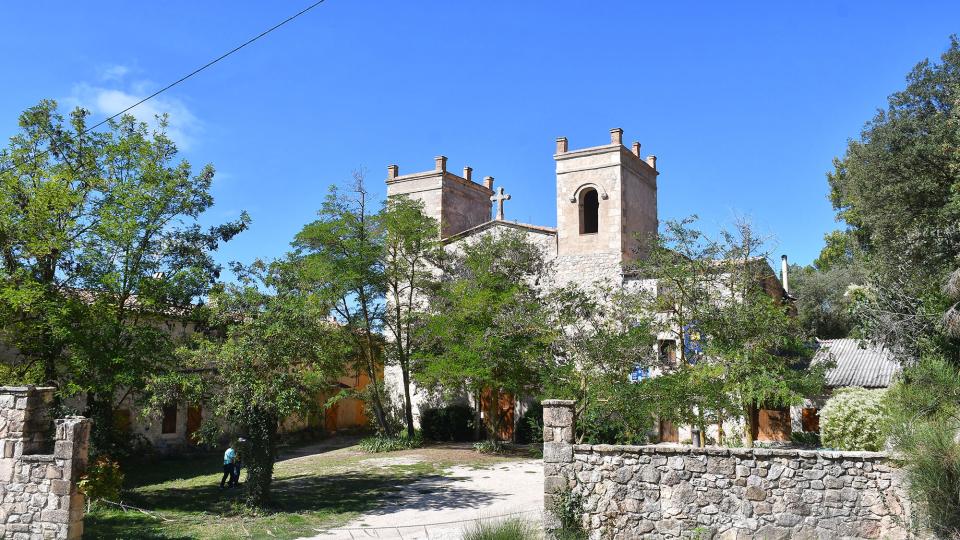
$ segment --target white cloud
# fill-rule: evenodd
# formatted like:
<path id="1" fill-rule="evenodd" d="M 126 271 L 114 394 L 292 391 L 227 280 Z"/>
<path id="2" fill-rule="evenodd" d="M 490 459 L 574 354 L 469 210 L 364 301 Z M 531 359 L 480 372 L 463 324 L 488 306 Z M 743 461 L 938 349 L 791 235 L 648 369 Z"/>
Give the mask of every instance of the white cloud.
<path id="1" fill-rule="evenodd" d="M 111 65 L 101 70 L 100 77 L 102 81 L 121 81 L 130 71 L 129 67 L 121 65 Z"/>
<path id="2" fill-rule="evenodd" d="M 149 89 L 151 85 L 144 81 L 135 81 L 124 87 L 118 83 L 130 71 L 124 66 L 112 66 L 103 71 L 103 86 L 84 83 L 75 85 L 70 96 L 61 101 L 71 109 L 78 106 L 93 112 L 92 123 L 96 123 L 104 118 L 112 116 L 136 103 L 151 93 Z M 127 113 L 153 127 L 157 125 L 156 118 L 164 114 L 168 115 L 167 135 L 183 150 L 189 150 L 202 130 L 202 124 L 183 102 L 173 97 L 161 95 L 137 106 Z M 108 80 L 116 81 L 117 85 L 107 84 Z M 114 79 L 109 79 L 108 74 Z"/>

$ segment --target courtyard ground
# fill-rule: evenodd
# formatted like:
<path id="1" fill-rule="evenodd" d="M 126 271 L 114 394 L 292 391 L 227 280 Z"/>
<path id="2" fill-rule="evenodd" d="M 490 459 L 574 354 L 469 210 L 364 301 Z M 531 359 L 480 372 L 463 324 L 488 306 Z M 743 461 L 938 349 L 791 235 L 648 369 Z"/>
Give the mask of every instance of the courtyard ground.
<path id="1" fill-rule="evenodd" d="M 336 439 L 287 450 L 276 465 L 273 488 L 275 505 L 271 512 L 251 513 L 240 506 L 241 489 L 219 491 L 220 465 L 219 454 L 166 460 L 129 467 L 122 502 L 149 511 L 152 515 L 101 505 L 85 518 L 85 538 L 147 539 L 218 539 L 251 538 L 289 539 L 315 536 L 331 528 L 335 531 L 318 538 L 339 538 L 343 527 L 373 526 L 397 519 L 411 519 L 413 523 L 434 523 L 421 518 L 449 521 L 495 515 L 524 509 L 517 505 L 531 503 L 539 505 L 542 495 L 542 474 L 538 463 L 521 456 L 489 456 L 477 454 L 469 445 L 436 445 L 414 450 L 376 454 L 363 453 L 350 440 Z M 415 538 L 405 532 L 403 538 Z"/>

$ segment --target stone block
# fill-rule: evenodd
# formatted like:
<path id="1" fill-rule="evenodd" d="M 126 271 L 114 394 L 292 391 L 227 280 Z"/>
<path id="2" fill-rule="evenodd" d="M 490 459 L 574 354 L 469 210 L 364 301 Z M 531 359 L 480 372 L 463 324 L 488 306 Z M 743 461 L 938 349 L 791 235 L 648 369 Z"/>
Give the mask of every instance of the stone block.
<path id="1" fill-rule="evenodd" d="M 571 444 L 553 442 L 553 443 L 544 443 L 544 450 L 543 461 L 546 463 L 558 463 L 571 462 L 573 457 L 573 448 Z"/>

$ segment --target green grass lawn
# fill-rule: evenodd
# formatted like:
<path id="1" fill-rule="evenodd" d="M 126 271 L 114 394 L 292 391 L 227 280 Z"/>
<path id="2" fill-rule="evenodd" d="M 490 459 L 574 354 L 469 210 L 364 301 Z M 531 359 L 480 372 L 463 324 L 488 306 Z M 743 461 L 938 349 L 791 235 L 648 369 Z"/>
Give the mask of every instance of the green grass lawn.
<path id="1" fill-rule="evenodd" d="M 171 521 L 163 521 L 135 511 L 124 511 L 101 504 L 85 517 L 85 538 L 152 539 L 214 539 L 257 538 L 286 539 L 317 534 L 317 530 L 340 525 L 362 513 L 372 509 L 406 484 L 432 474 L 440 474 L 452 464 L 466 464 L 483 467 L 509 458 L 481 456 L 468 451 L 429 448 L 371 455 L 360 452 L 355 446 L 279 461 L 275 468 L 273 487 L 274 506 L 268 512 L 252 512 L 241 505 L 242 488 L 219 490 L 218 485 L 221 474 L 220 455 L 195 456 L 188 459 L 171 459 L 127 467 L 123 503 L 145 509 Z M 365 459 L 398 457 L 412 454 L 422 455 L 425 459 L 415 464 L 378 466 L 361 463 Z"/>

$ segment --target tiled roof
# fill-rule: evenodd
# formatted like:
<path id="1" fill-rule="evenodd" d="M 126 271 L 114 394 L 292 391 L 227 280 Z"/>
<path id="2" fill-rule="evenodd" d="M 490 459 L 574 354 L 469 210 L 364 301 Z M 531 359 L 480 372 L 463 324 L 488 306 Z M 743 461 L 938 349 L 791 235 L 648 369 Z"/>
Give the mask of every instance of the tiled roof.
<path id="1" fill-rule="evenodd" d="M 817 350 L 811 363 L 833 360 L 837 365 L 826 373 L 826 384 L 830 387 L 856 386 L 868 388 L 884 388 L 889 386 L 893 378 L 900 370 L 899 364 L 888 350 L 858 339 L 832 339 L 819 341 Z"/>

